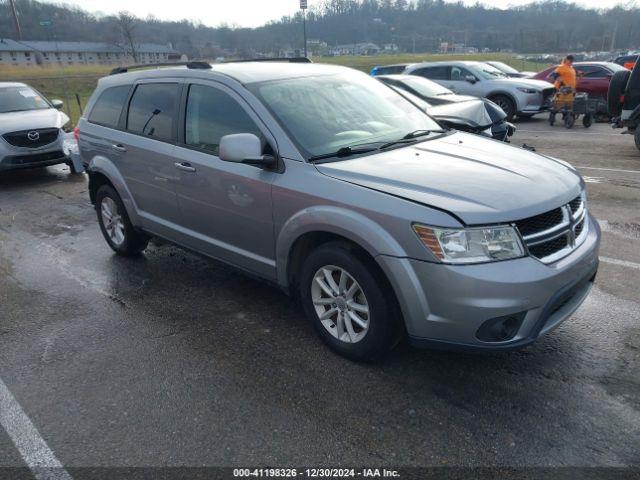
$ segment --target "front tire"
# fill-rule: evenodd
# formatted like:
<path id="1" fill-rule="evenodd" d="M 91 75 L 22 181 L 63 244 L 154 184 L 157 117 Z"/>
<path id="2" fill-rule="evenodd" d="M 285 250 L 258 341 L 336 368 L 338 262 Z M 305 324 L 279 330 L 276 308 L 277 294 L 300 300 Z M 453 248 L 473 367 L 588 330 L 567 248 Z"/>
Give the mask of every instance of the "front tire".
<path id="1" fill-rule="evenodd" d="M 505 95 L 496 95 L 488 99 L 499 105 L 498 106 L 504 111 L 507 116 L 507 121 L 513 121 L 516 114 L 516 106 L 513 100 L 509 97 Z"/>
<path id="2" fill-rule="evenodd" d="M 401 339 L 402 329 L 395 298 L 388 281 L 373 262 L 348 243 L 332 242 L 319 247 L 310 254 L 302 266 L 299 277 L 299 294 L 305 312 L 321 339 L 333 350 L 343 356 L 356 361 L 371 361 L 383 356 L 393 348 Z"/>
<path id="3" fill-rule="evenodd" d="M 127 256 L 131 256 L 138 255 L 147 247 L 149 239 L 146 235 L 135 230 L 131 223 L 123 203 L 120 197 L 113 187 L 109 185 L 103 185 L 97 190 L 95 205 L 97 215 L 100 228 L 106 241 L 113 250 L 120 255 Z"/>

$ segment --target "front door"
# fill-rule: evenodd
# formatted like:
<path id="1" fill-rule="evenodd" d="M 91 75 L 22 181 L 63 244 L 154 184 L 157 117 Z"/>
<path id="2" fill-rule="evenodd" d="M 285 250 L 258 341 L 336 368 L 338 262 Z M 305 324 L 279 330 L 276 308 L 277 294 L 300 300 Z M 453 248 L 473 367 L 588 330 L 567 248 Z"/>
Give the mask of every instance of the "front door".
<path id="1" fill-rule="evenodd" d="M 446 85 L 446 87 L 458 94 L 467 95 L 477 95 L 475 84 L 478 80 L 476 76 L 472 74 L 469 70 L 463 67 L 456 66 L 452 66 L 450 72 L 450 78 Z M 472 77 L 475 81 L 470 81 Z"/>
<path id="2" fill-rule="evenodd" d="M 274 141 L 262 123 L 235 92 L 219 84 L 202 82 L 189 85 L 184 106 L 184 118 L 180 127 L 180 141 L 174 153 L 176 167 L 175 172 L 179 177 L 176 186 L 183 242 L 195 249 L 269 278 L 275 278 L 275 254 L 271 191 L 273 182 L 277 173 L 249 165 L 222 161 L 218 156 L 220 139 L 225 135 L 239 133 L 253 133 L 262 140 L 266 153 L 273 152 Z"/>

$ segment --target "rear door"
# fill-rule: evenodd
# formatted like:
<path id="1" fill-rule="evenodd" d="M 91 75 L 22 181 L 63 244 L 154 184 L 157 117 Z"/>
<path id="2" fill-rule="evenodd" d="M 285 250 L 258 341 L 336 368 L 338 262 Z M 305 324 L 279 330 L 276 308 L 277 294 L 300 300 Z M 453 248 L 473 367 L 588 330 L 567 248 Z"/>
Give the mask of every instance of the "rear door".
<path id="1" fill-rule="evenodd" d="M 275 278 L 275 254 L 271 191 L 273 181 L 279 173 L 244 164 L 223 161 L 218 157 L 220 140 L 224 135 L 240 133 L 253 133 L 262 140 L 263 153 L 275 153 L 275 140 L 266 127 L 240 96 L 227 87 L 217 83 L 202 81 L 186 85 L 180 125 L 180 140 L 175 152 L 175 162 L 179 165 L 175 172 L 177 176 L 176 186 L 180 215 L 181 238 L 180 242 L 194 249 L 236 265 L 268 278 Z"/>
<path id="2" fill-rule="evenodd" d="M 422 67 L 417 69 L 410 72 L 411 75 L 419 76 L 433 81 L 448 88 L 448 84 L 450 79 L 450 73 L 451 67 L 447 66 L 439 65 L 434 65 L 436 66 Z"/>
<path id="3" fill-rule="evenodd" d="M 160 81 L 141 81 L 135 85 L 126 109 L 123 129 L 114 140 L 112 148 L 120 157 L 118 166 L 131 192 L 144 226 L 153 232 L 171 239 L 173 229 L 178 219 L 178 210 L 174 184 L 178 180 L 173 157 L 175 148 L 178 112 L 182 86 L 181 80 L 164 79 Z"/>

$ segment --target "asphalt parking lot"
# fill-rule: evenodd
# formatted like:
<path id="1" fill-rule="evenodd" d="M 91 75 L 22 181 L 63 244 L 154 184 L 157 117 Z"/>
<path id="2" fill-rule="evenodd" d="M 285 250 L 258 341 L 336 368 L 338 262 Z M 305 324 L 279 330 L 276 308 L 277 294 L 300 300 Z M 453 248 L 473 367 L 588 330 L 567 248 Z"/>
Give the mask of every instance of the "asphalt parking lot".
<path id="1" fill-rule="evenodd" d="M 601 267 L 591 296 L 570 320 L 532 346 L 516 352 L 484 356 L 413 349 L 403 345 L 382 363 L 361 366 L 336 356 L 321 344 L 295 304 L 278 290 L 221 265 L 168 246 L 152 246 L 137 260 L 115 257 L 102 238 L 87 193 L 86 176 L 69 174 L 67 166 L 0 174 L 0 407 L 0 466 L 15 467 L 56 459 L 76 478 L 82 478 L 79 467 L 249 466 L 525 466 L 640 467 L 640 155 L 630 138 L 604 124 L 568 131 L 558 125 L 552 128 L 541 118 L 520 122 L 513 143 L 535 146 L 537 151 L 571 161 L 587 179 L 590 208 L 602 225 Z M 43 449 L 24 453 L 31 439 Z M 27 471 L 15 471 L 16 478 L 32 478 Z M 7 412 L 8 405 L 19 406 L 19 411 Z"/>

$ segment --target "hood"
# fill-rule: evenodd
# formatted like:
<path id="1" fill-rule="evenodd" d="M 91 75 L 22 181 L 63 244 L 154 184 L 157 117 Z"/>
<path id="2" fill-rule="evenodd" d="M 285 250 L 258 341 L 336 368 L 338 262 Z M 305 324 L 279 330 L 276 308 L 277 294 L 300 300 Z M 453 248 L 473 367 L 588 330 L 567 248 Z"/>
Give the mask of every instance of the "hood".
<path id="1" fill-rule="evenodd" d="M 521 87 L 536 88 L 541 90 L 550 88 L 550 84 L 548 82 L 540 80 L 527 78 L 502 78 L 491 80 L 497 84 L 503 84 L 507 83 L 512 85 L 515 87 Z"/>
<path id="2" fill-rule="evenodd" d="M 478 99 L 464 102 L 444 104 L 432 107 L 427 109 L 427 113 L 437 119 L 449 121 L 459 120 L 474 128 L 488 128 L 493 123 L 492 119 L 487 110 L 483 101 Z"/>
<path id="3" fill-rule="evenodd" d="M 458 132 L 399 149 L 337 162 L 316 165 L 319 171 L 328 176 L 450 212 L 469 225 L 476 225 L 509 222 L 540 214 L 567 203 L 579 195 L 583 182 L 578 173 L 568 165 L 523 149 L 475 135 Z"/>
<path id="4" fill-rule="evenodd" d="M 53 108 L 37 110 L 4 113 L 0 113 L 0 134 L 17 131 L 38 129 L 51 128 L 62 128 L 65 124 L 69 122 L 69 117 L 65 114 Z"/>
<path id="5" fill-rule="evenodd" d="M 446 94 L 444 95 L 432 96 L 424 99 L 433 105 L 440 105 L 463 102 L 474 101 L 478 100 L 478 97 L 464 95 L 454 94 Z"/>

